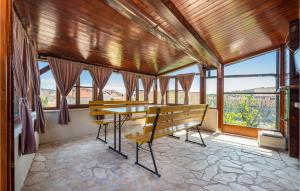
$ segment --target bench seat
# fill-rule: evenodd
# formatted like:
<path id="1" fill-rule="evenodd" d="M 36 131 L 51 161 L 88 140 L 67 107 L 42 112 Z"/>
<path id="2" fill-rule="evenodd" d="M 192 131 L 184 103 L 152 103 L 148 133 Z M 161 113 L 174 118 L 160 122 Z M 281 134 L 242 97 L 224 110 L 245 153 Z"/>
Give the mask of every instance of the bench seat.
<path id="1" fill-rule="evenodd" d="M 154 139 L 162 137 L 169 135 L 171 135 L 174 133 L 191 128 L 195 127 L 201 124 L 201 122 L 190 122 L 188 123 L 182 124 L 175 126 L 174 126 L 167 128 L 159 129 L 159 127 L 156 127 L 160 130 L 157 130 L 154 136 Z M 144 133 L 140 133 L 138 132 L 134 134 L 129 134 L 125 135 L 126 138 L 131 141 L 136 142 L 140 144 L 145 143 L 150 141 L 151 136 L 152 132 Z"/>
<path id="2" fill-rule="evenodd" d="M 114 121 L 114 119 L 103 119 L 99 120 L 94 120 L 93 122 L 96 124 L 101 125 L 105 125 L 111 123 L 115 122 Z"/>

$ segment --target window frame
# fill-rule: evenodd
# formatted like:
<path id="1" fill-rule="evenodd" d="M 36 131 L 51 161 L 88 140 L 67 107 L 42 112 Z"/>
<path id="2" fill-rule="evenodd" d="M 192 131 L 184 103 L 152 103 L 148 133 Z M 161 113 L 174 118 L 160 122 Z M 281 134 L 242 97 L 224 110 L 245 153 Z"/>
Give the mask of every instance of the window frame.
<path id="1" fill-rule="evenodd" d="M 225 95 L 274 95 L 276 99 L 276 103 L 275 110 L 276 108 L 275 114 L 276 112 L 275 125 L 275 129 L 271 129 L 274 130 L 279 130 L 279 123 L 280 99 L 279 84 L 280 76 L 279 69 L 280 65 L 279 58 L 280 49 L 276 49 L 271 51 L 248 58 L 249 59 L 265 55 L 274 51 L 276 51 L 276 59 L 275 64 L 276 69 L 275 73 L 270 73 L 250 74 L 230 75 L 226 75 L 224 74 L 223 78 L 224 86 L 225 88 L 225 79 L 228 78 L 234 79 L 252 77 L 274 77 L 275 79 L 275 91 L 273 92 L 225 92 L 225 90 L 223 90 L 223 118 L 223 126 L 235 126 L 245 128 L 257 129 L 261 129 L 270 130 L 262 127 L 257 127 L 245 126 L 227 123 L 225 123 Z M 241 61 L 236 61 L 238 62 L 235 62 L 225 66 L 224 69 L 225 71 L 226 66 L 229 66 L 233 64 L 237 64 Z"/>

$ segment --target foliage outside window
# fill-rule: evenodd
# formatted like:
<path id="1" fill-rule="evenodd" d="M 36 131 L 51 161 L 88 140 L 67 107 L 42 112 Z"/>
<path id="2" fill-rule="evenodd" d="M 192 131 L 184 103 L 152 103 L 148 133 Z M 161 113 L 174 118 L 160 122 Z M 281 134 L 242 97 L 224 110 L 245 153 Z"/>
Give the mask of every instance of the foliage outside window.
<path id="1" fill-rule="evenodd" d="M 277 117 L 279 101 L 278 94 L 276 90 L 278 87 L 278 75 L 277 68 L 276 51 L 256 57 L 228 66 L 224 68 L 224 123 L 229 124 L 258 128 L 270 129 L 274 130 L 277 129 Z"/>

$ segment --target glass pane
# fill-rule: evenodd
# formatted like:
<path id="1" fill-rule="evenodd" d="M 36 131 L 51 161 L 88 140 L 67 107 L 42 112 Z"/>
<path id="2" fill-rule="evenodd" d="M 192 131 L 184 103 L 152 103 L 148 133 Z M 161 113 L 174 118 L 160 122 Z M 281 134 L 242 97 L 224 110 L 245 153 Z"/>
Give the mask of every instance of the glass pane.
<path id="1" fill-rule="evenodd" d="M 83 70 L 80 76 L 80 86 L 83 87 L 93 87 L 93 80 L 89 72 L 87 71 L 89 70 Z"/>
<path id="2" fill-rule="evenodd" d="M 149 103 L 154 103 L 154 96 L 153 87 L 148 96 L 149 99 Z"/>
<path id="3" fill-rule="evenodd" d="M 144 101 L 144 90 L 140 90 L 139 93 L 139 101 Z"/>
<path id="4" fill-rule="evenodd" d="M 168 90 L 167 92 L 168 100 L 168 104 L 175 104 L 175 90 Z"/>
<path id="5" fill-rule="evenodd" d="M 75 105 L 76 103 L 76 87 L 73 87 L 71 91 L 70 92 L 67 97 L 67 101 L 69 105 Z"/>
<path id="6" fill-rule="evenodd" d="M 81 87 L 80 90 L 80 104 L 88 104 L 90 100 L 91 102 L 93 99 L 93 88 L 87 88 Z"/>
<path id="7" fill-rule="evenodd" d="M 141 79 L 139 77 L 138 83 L 139 81 L 139 90 L 144 90 L 143 84 Z"/>
<path id="8" fill-rule="evenodd" d="M 248 94 L 244 95 L 238 94 L 224 94 L 224 123 L 237 125 L 251 127 L 269 129 L 275 130 L 276 128 L 277 113 L 276 108 L 277 108 L 278 96 L 274 94 L 275 95 L 265 94 Z"/>
<path id="9" fill-rule="evenodd" d="M 104 100 L 126 100 L 126 98 L 125 96 L 126 92 L 124 84 L 123 79 L 120 73 L 113 72 L 105 87 L 103 91 L 104 93 Z"/>
<path id="10" fill-rule="evenodd" d="M 171 78 L 169 81 L 168 88 L 168 90 L 175 90 L 175 78 Z"/>
<path id="11" fill-rule="evenodd" d="M 200 104 L 200 92 L 189 92 L 189 104 L 191 105 Z"/>
<path id="12" fill-rule="evenodd" d="M 268 53 L 258 56 L 242 61 L 234 63 L 234 64 L 226 66 L 224 69 L 224 75 L 234 75 L 253 74 L 262 74 L 271 73 L 276 74 L 276 65 L 277 59 L 276 57 L 277 51 L 273 51 Z"/>
<path id="13" fill-rule="evenodd" d="M 162 100 L 160 89 L 160 83 L 158 79 L 157 82 L 157 87 L 158 89 L 157 92 L 158 90 L 157 95 L 157 104 L 161 104 L 161 98 Z"/>
<path id="14" fill-rule="evenodd" d="M 184 100 L 185 96 L 184 91 L 180 90 L 178 92 L 178 104 L 184 104 Z"/>
<path id="15" fill-rule="evenodd" d="M 274 93 L 276 90 L 275 85 L 276 87 L 276 78 L 274 77 L 242 77 L 238 78 L 224 78 L 224 92 L 231 92 L 229 93 L 236 92 L 250 93 L 259 92 L 264 93 L 269 92 Z"/>
<path id="16" fill-rule="evenodd" d="M 38 61 L 38 65 L 39 69 L 41 69 L 47 66 L 48 66 L 48 62 L 42 61 Z"/>
<path id="17" fill-rule="evenodd" d="M 206 73 L 206 77 L 216 77 L 217 75 L 217 70 L 215 69 L 211 70 L 207 70 Z"/>
<path id="18" fill-rule="evenodd" d="M 215 108 L 216 108 L 216 101 L 217 85 L 217 79 L 215 78 L 209 78 L 211 79 L 206 79 L 206 103 L 210 106 L 208 107 Z"/>
<path id="19" fill-rule="evenodd" d="M 45 73 L 40 76 L 41 81 L 40 94 L 41 99 L 43 108 L 44 107 L 56 107 L 56 84 L 52 73 L 49 69 L 49 71 Z"/>

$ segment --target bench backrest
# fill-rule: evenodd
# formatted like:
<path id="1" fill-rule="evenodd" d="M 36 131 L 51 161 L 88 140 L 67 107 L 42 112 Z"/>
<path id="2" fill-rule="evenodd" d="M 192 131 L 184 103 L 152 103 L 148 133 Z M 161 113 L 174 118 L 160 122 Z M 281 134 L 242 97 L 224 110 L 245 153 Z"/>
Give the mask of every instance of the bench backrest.
<path id="1" fill-rule="evenodd" d="M 103 115 L 112 114 L 111 112 L 102 110 L 102 109 L 107 108 L 115 108 L 124 107 L 130 105 L 145 105 L 150 103 L 147 101 L 90 101 L 89 103 L 90 115 L 95 115 L 95 116 L 99 115 Z"/>
<path id="2" fill-rule="evenodd" d="M 153 133 L 157 132 L 161 130 L 172 128 L 175 126 L 181 125 L 193 122 L 202 125 L 203 120 L 208 106 L 207 104 L 201 104 L 197 105 L 192 105 L 170 106 L 166 106 L 150 107 L 148 112 L 148 116 L 146 120 L 146 124 L 144 128 L 144 133 L 148 133 L 152 132 Z"/>

